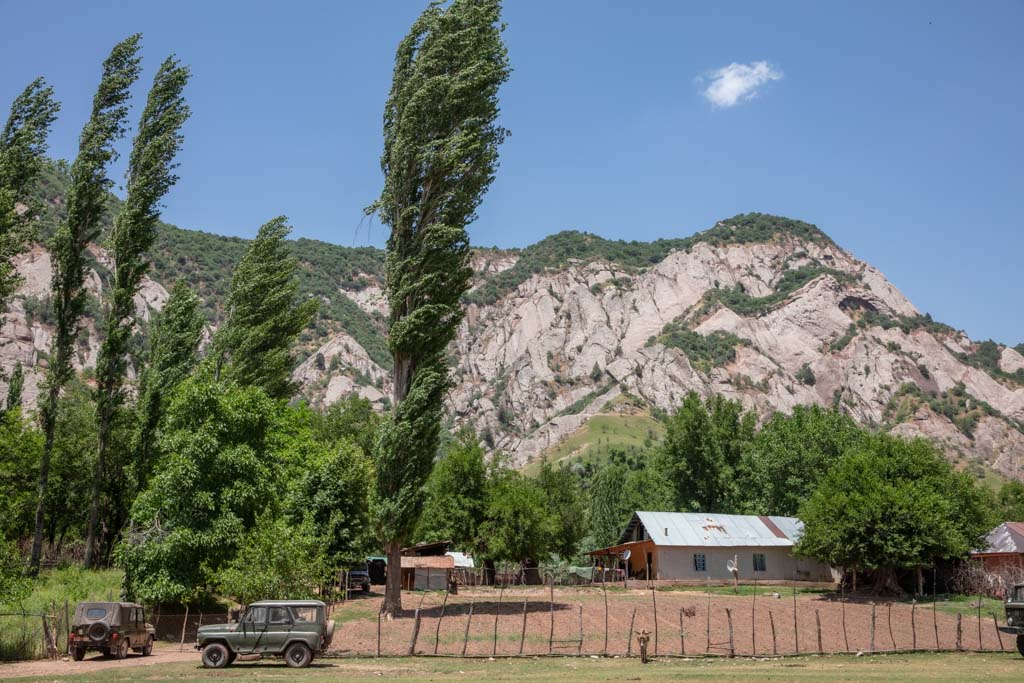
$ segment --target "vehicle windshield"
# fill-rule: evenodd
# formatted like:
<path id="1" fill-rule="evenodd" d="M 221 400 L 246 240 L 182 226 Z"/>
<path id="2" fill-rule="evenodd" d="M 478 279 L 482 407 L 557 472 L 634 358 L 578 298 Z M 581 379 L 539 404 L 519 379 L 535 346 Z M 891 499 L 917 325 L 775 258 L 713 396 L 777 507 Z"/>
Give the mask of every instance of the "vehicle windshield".
<path id="1" fill-rule="evenodd" d="M 95 620 L 103 619 L 107 613 L 107 609 L 100 607 L 94 607 L 86 609 L 86 616 L 88 619 Z"/>
<path id="2" fill-rule="evenodd" d="M 263 624 L 266 622 L 267 608 L 263 606 L 258 606 L 247 609 L 242 619 L 242 624 Z"/>

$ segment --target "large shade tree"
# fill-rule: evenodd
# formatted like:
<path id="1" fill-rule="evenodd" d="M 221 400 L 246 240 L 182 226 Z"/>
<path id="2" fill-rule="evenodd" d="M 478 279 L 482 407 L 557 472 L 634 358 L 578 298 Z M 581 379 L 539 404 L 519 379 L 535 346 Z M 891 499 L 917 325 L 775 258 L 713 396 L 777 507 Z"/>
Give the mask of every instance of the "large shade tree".
<path id="1" fill-rule="evenodd" d="M 377 499 L 378 520 L 390 567 L 399 567 L 401 547 L 417 523 L 423 500 L 423 488 L 438 448 L 443 399 L 450 382 L 445 352 L 462 318 L 461 298 L 469 284 L 469 244 L 466 229 L 494 177 L 498 162 L 498 149 L 507 132 L 497 124 L 499 87 L 509 76 L 507 53 L 501 39 L 499 0 L 454 0 L 449 4 L 431 3 L 396 49 L 392 88 L 384 110 L 384 148 L 381 164 L 385 179 L 381 197 L 370 207 L 390 229 L 386 260 L 386 289 L 390 310 L 389 348 L 393 359 L 393 411 L 380 433 L 377 456 L 378 474 Z M 400 572 L 388 572 L 384 610 L 390 616 L 401 610 Z"/>
<path id="2" fill-rule="evenodd" d="M 129 161 L 126 199 L 115 219 L 110 241 L 114 263 L 111 299 L 104 326 L 105 336 L 101 345 L 96 368 L 97 382 L 98 456 L 95 461 L 85 549 L 85 567 L 90 568 L 94 564 L 95 538 L 100 502 L 101 485 L 110 447 L 116 412 L 124 401 L 123 386 L 128 366 L 128 349 L 134 327 L 135 297 L 149 265 L 146 254 L 155 241 L 162 199 L 178 179 L 173 170 L 177 165 L 174 160 L 183 140 L 181 128 L 190 113 L 183 96 L 190 72 L 173 57 L 168 57 L 159 67 L 142 114 Z"/>
<path id="3" fill-rule="evenodd" d="M 52 241 L 53 276 L 52 281 L 54 326 L 47 383 L 40 407 L 40 416 L 45 439 L 43 456 L 39 470 L 38 498 L 31 558 L 31 571 L 38 571 L 41 558 L 50 461 L 52 456 L 61 389 L 73 375 L 73 357 L 88 294 L 84 286 L 88 267 L 87 245 L 99 236 L 109 189 L 113 183 L 106 176 L 108 165 L 118 156 L 114 145 L 125 134 L 131 85 L 136 81 L 140 70 L 139 50 L 141 37 L 136 34 L 117 44 L 103 64 L 103 75 L 93 102 L 92 113 L 80 136 L 78 154 L 71 168 L 71 186 L 66 196 L 67 214 Z"/>

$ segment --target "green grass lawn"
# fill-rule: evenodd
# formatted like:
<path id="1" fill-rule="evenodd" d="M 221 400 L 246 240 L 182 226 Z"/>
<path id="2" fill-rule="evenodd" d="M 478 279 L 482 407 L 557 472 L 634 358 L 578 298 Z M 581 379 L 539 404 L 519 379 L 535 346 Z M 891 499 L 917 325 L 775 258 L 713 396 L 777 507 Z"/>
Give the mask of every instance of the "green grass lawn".
<path id="1" fill-rule="evenodd" d="M 664 425 L 647 413 L 639 414 L 598 414 L 591 418 L 573 434 L 544 453 L 544 457 L 551 463 L 570 462 L 578 459 L 583 462 L 606 461 L 612 449 L 629 453 L 638 454 L 650 449 L 649 443 L 657 444 L 664 434 Z M 523 474 L 534 475 L 539 471 L 541 458 L 523 468 Z"/>
<path id="2" fill-rule="evenodd" d="M 592 681 L 651 680 L 771 681 L 953 681 L 979 680 L 992 681 L 1020 681 L 1024 673 L 1024 659 L 1015 654 L 916 654 L 912 655 L 802 657 L 768 660 L 735 659 L 695 660 L 662 659 L 643 665 L 636 659 L 563 658 L 483 659 L 429 658 L 318 660 L 307 670 L 292 670 L 277 661 L 237 664 L 220 671 L 209 671 L 199 668 L 198 661 L 169 663 L 150 667 L 113 667 L 93 672 L 67 676 L 49 675 L 16 680 L 35 681 L 202 681 L 206 680 L 313 681 L 341 680 L 352 681 L 377 681 L 387 678 L 401 678 L 407 680 L 528 681 L 569 680 Z"/>

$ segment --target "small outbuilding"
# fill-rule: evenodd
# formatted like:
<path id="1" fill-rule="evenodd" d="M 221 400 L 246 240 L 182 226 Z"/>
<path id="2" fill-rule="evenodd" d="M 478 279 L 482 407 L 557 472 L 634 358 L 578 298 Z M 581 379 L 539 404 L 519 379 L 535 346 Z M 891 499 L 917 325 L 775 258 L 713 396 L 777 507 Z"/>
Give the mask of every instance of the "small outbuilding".
<path id="1" fill-rule="evenodd" d="M 1008 569 L 1024 570 L 1024 522 L 1004 522 L 988 533 L 986 537 L 986 548 L 972 552 L 970 557 L 981 562 L 986 570 L 991 573 L 997 573 Z"/>
<path id="2" fill-rule="evenodd" d="M 803 525 L 796 517 L 636 511 L 615 545 L 588 553 L 605 569 L 623 568 L 629 578 L 665 581 L 701 583 L 709 580 L 717 583 L 733 581 L 730 562 L 737 568 L 737 579 L 742 582 L 756 581 L 829 583 L 838 580 L 831 567 L 815 560 L 796 557 L 792 549 L 802 533 Z"/>

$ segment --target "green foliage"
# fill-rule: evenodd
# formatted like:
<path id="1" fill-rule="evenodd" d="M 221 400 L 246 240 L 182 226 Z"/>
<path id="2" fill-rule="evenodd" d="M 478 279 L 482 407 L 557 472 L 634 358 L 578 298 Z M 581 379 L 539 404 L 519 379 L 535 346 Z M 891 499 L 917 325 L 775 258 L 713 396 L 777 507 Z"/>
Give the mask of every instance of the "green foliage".
<path id="1" fill-rule="evenodd" d="M 5 404 L 5 411 L 10 411 L 22 407 L 22 397 L 24 385 L 24 370 L 20 361 L 18 361 L 9 380 L 7 396 Z"/>
<path id="2" fill-rule="evenodd" d="M 142 490 L 156 459 L 156 433 L 170 396 L 174 389 L 198 363 L 198 351 L 204 327 L 204 320 L 199 309 L 200 301 L 193 291 L 180 279 L 175 284 L 165 305 L 152 322 L 140 380 L 140 394 L 136 409 L 138 424 L 133 467 L 136 490 Z"/>
<path id="3" fill-rule="evenodd" d="M 499 146 L 508 132 L 497 125 L 499 88 L 509 75 L 508 57 L 501 39 L 500 6 L 498 0 L 454 0 L 449 4 L 432 3 L 420 16 L 396 50 L 392 87 L 384 110 L 384 150 L 380 161 L 385 178 L 381 195 L 371 208 L 390 229 L 385 267 L 387 296 L 391 315 L 388 342 L 392 354 L 395 406 L 389 420 L 382 426 L 377 451 L 377 517 L 392 563 L 397 561 L 398 547 L 414 528 L 423 506 L 423 489 L 437 452 L 444 397 L 450 382 L 446 352 L 463 316 L 461 301 L 470 279 L 468 236 L 466 230 L 496 172 Z M 398 584 L 390 581 L 386 609 L 390 614 L 401 607 Z"/>
<path id="4" fill-rule="evenodd" d="M 586 531 L 586 518 L 583 498 L 576 477 L 565 467 L 553 467 L 549 462 L 543 462 L 536 481 L 544 496 L 544 509 L 555 521 L 555 532 L 551 539 L 550 551 L 565 559 L 571 559 L 577 554 L 580 542 Z"/>
<path id="5" fill-rule="evenodd" d="M 289 398 L 296 391 L 290 375 L 296 363 L 291 350 L 297 336 L 314 317 L 318 303 L 314 300 L 299 301 L 296 272 L 297 264 L 285 239 L 290 230 L 284 217 L 278 217 L 265 224 L 238 265 L 233 275 L 227 320 L 215 339 L 218 367 L 227 360 L 223 370 L 224 376 L 243 385 L 259 386 L 272 398 Z"/>
<path id="6" fill-rule="evenodd" d="M 822 479 L 818 488 L 801 508 L 800 517 L 805 524 L 804 533 L 796 549 L 799 554 L 816 558 L 836 566 L 883 570 L 883 578 L 895 569 L 929 565 L 937 560 L 964 557 L 971 548 L 979 547 L 992 522 L 984 493 L 975 486 L 968 475 L 955 473 L 934 446 L 922 440 L 907 441 L 884 434 L 874 434 L 848 450 Z"/>
<path id="7" fill-rule="evenodd" d="M 673 507 L 679 510 L 721 512 L 735 509 L 742 494 L 737 488 L 736 472 L 741 462 L 741 455 L 753 439 L 756 417 L 752 412 L 745 412 L 740 404 L 715 394 L 704 403 L 695 392 L 689 392 L 678 409 L 666 422 L 666 434 L 660 450 L 656 457 L 656 465 L 672 490 Z"/>
<path id="8" fill-rule="evenodd" d="M 846 332 L 840 337 L 830 344 L 830 351 L 835 352 L 841 351 L 846 348 L 856 335 L 858 330 L 856 323 L 851 323 Z"/>
<path id="9" fill-rule="evenodd" d="M 796 372 L 795 377 L 798 381 L 805 385 L 812 386 L 816 383 L 816 378 L 809 364 L 806 363 Z"/>
<path id="10" fill-rule="evenodd" d="M 585 232 L 565 231 L 552 235 L 521 251 L 515 266 L 493 276 L 466 297 L 468 301 L 479 304 L 491 304 L 526 281 L 531 275 L 562 267 L 573 258 L 584 262 L 597 260 L 606 261 L 628 269 L 641 269 L 660 262 L 673 251 L 689 251 L 700 243 L 714 246 L 768 242 L 780 237 L 787 237 L 820 244 L 832 244 L 831 240 L 815 226 L 797 220 L 757 213 L 747 213 L 721 221 L 711 228 L 686 238 L 659 240 L 649 243 L 605 239 Z"/>
<path id="11" fill-rule="evenodd" d="M 293 599 L 309 599 L 322 597 L 316 590 L 330 581 L 330 566 L 325 556 L 325 550 L 311 522 L 307 521 L 296 525 L 290 525 L 280 518 L 265 514 L 257 520 L 252 530 L 242 538 L 236 555 L 212 575 L 213 584 L 224 594 L 243 604 L 266 599 L 279 599 L 283 596 Z"/>
<path id="12" fill-rule="evenodd" d="M 958 358 L 969 365 L 983 370 L 994 378 L 1006 380 L 1019 384 L 1024 384 L 1024 368 L 1019 368 L 1013 373 L 1006 372 L 999 366 L 1002 353 L 1002 346 L 990 339 L 976 344 L 972 352 L 968 354 L 957 354 Z"/>
<path id="13" fill-rule="evenodd" d="M 850 282 L 855 278 L 849 274 L 819 265 L 804 265 L 797 268 L 785 270 L 771 294 L 761 297 L 754 297 L 747 293 L 741 285 L 730 288 L 718 288 L 710 289 L 704 294 L 703 302 L 696 315 L 700 315 L 713 309 L 718 305 L 725 306 L 737 314 L 745 316 L 761 316 L 778 304 L 786 300 L 790 295 L 810 282 L 824 275 L 829 275 L 841 282 Z"/>
<path id="14" fill-rule="evenodd" d="M 554 548 L 554 539 L 560 534 L 558 520 L 545 509 L 546 497 L 544 491 L 537 482 L 512 470 L 501 468 L 494 473 L 488 482 L 486 518 L 481 527 L 482 553 L 486 559 L 518 563 L 527 560 L 539 560 L 546 557 Z"/>
<path id="15" fill-rule="evenodd" d="M 19 603 L 25 599 L 31 592 L 31 581 L 26 578 L 24 562 L 15 542 L 7 540 L 0 534 L 0 605 L 4 604 Z"/>
<path id="16" fill-rule="evenodd" d="M 1024 483 L 1016 480 L 1011 480 L 1003 483 L 996 496 L 997 508 L 995 516 L 998 522 L 1009 521 L 1024 522 Z"/>
<path id="17" fill-rule="evenodd" d="M 758 514 L 795 516 L 803 503 L 810 497 L 829 468 L 849 449 L 857 445 L 867 434 L 852 418 L 837 411 L 814 406 L 796 406 L 791 414 L 775 413 L 759 431 L 744 454 L 740 480 L 741 496 L 747 511 Z"/>
<path id="18" fill-rule="evenodd" d="M 705 335 L 689 329 L 683 321 L 677 320 L 665 325 L 661 334 L 648 340 L 648 345 L 660 343 L 670 348 L 680 348 L 694 367 L 706 373 L 715 367 L 722 367 L 736 360 L 736 347 L 741 345 L 750 346 L 750 341 L 721 330 L 717 330 Z"/>
<path id="19" fill-rule="evenodd" d="M 425 504 L 416 530 L 415 539 L 425 541 L 451 540 L 456 549 L 473 551 L 480 541 L 479 529 L 486 511 L 487 497 L 485 454 L 472 430 L 463 430 L 448 444 L 432 471 L 425 486 Z"/>
<path id="20" fill-rule="evenodd" d="M 589 547 L 594 548 L 606 547 L 617 542 L 633 512 L 641 510 L 673 510 L 672 493 L 667 487 L 665 480 L 656 469 L 648 466 L 632 467 L 625 463 L 612 461 L 599 467 L 591 479 L 587 495 L 591 502 L 587 522 Z"/>
<path id="21" fill-rule="evenodd" d="M 313 426 L 318 439 L 326 443 L 345 441 L 354 442 L 367 455 L 372 455 L 377 431 L 382 418 L 375 411 L 370 401 L 355 394 L 348 394 L 332 404 L 323 413 L 313 413 Z"/>
<path id="22" fill-rule="evenodd" d="M 42 434 L 22 414 L 20 409 L 7 410 L 0 418 L 0 538 L 19 538 L 31 532 L 36 501 L 35 481 L 43 448 Z"/>
<path id="23" fill-rule="evenodd" d="M 910 419 L 921 405 L 926 405 L 934 412 L 951 420 L 962 433 L 969 438 L 973 439 L 975 427 L 984 415 L 1003 418 L 1012 426 L 1024 433 L 1024 425 L 1007 418 L 985 401 L 978 399 L 967 392 L 963 383 L 959 383 L 950 390 L 928 394 L 915 384 L 906 382 L 893 395 L 885 409 L 885 418 L 891 424 L 896 425 Z"/>

